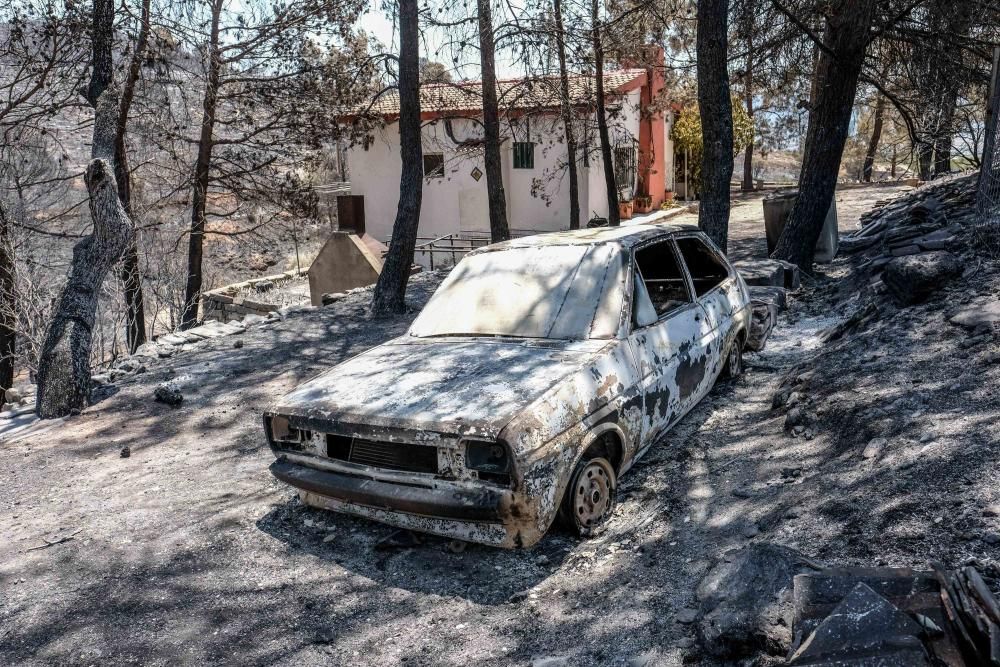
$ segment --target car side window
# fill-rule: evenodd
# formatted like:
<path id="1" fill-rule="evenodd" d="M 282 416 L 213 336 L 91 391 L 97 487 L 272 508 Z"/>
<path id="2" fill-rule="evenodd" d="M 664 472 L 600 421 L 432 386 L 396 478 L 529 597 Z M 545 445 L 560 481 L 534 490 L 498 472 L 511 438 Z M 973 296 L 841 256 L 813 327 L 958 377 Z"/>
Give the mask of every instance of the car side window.
<path id="1" fill-rule="evenodd" d="M 697 297 L 700 297 L 720 284 L 729 277 L 729 271 L 711 248 L 700 239 L 696 237 L 677 238 L 677 244 L 692 279 Z"/>
<path id="2" fill-rule="evenodd" d="M 662 318 L 677 309 L 683 307 L 692 301 L 687 283 L 672 246 L 672 242 L 667 240 L 637 250 L 635 254 L 636 264 L 642 282 L 658 318 Z"/>

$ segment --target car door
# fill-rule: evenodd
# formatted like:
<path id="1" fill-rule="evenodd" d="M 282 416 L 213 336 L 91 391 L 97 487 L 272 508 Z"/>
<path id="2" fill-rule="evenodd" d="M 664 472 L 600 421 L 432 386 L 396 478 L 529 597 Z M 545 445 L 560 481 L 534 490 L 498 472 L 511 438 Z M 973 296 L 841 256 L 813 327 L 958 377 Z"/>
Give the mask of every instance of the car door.
<path id="1" fill-rule="evenodd" d="M 669 238 L 637 248 L 633 253 L 632 284 L 632 325 L 629 342 L 639 372 L 643 393 L 642 445 L 639 449 L 643 451 L 673 423 L 682 416 L 694 386 L 684 384 L 685 365 L 690 353 L 698 347 L 700 338 L 707 332 L 705 311 L 693 298 L 689 281 L 681 265 L 673 243 Z"/>
<path id="2" fill-rule="evenodd" d="M 736 276 L 718 250 L 699 234 L 676 236 L 676 242 L 685 269 L 690 279 L 696 300 L 702 307 L 706 315 L 706 331 L 700 341 L 700 346 L 706 357 L 706 371 L 692 395 L 694 403 L 710 390 L 723 366 L 731 339 L 733 316 L 742 300 Z"/>

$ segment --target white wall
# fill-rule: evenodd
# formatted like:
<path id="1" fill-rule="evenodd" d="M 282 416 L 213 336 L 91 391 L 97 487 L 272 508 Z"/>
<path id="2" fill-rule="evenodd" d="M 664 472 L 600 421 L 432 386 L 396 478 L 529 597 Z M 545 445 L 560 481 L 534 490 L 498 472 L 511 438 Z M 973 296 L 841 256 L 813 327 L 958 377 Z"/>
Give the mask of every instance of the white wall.
<path id="1" fill-rule="evenodd" d="M 502 118 L 502 172 L 507 203 L 508 224 L 512 230 L 552 231 L 569 228 L 569 185 L 562 123 L 555 114 L 510 121 Z M 463 148 L 447 135 L 445 120 L 425 122 L 422 132 L 423 153 L 443 153 L 445 161 L 445 177 L 425 178 L 418 236 L 429 238 L 470 230 L 489 232 L 485 173 L 477 182 L 472 175 L 473 169 L 485 170 L 481 147 Z M 348 149 L 352 194 L 365 196 L 366 230 L 381 242 L 390 238 L 398 201 L 400 172 L 398 123 L 392 123 L 376 132 L 368 148 L 357 146 Z M 581 227 L 594 215 L 607 216 L 603 170 L 600 159 L 592 155 L 589 168 L 579 164 Z M 610 119 L 612 142 L 638 139 L 639 117 L 639 90 L 626 95 L 615 117 Z M 516 141 L 535 141 L 534 169 L 513 169 L 512 134 Z M 482 137 L 481 125 L 465 118 L 451 121 L 453 139 L 460 141 Z M 596 142 L 596 122 L 592 116 L 580 119 L 581 135 L 585 126 Z"/>

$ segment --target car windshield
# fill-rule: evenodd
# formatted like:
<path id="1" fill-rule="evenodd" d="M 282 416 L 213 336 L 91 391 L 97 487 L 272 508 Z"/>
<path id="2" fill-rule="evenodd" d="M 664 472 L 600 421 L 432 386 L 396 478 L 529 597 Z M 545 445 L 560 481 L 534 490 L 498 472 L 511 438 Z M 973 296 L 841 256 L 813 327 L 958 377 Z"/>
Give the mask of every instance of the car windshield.
<path id="1" fill-rule="evenodd" d="M 443 282 L 411 326 L 409 334 L 418 337 L 457 336 L 494 336 L 577 340 L 591 338 L 611 338 L 617 333 L 623 301 L 624 285 L 624 268 L 623 255 L 615 244 L 599 245 L 545 245 L 511 248 L 468 256 L 460 262 Z"/>

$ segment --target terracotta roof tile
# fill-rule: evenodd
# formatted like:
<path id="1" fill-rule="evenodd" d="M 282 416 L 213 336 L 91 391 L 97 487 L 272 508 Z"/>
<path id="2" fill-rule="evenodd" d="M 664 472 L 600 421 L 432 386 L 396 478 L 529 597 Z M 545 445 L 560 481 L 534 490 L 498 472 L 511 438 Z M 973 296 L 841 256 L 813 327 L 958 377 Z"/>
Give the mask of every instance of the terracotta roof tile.
<path id="1" fill-rule="evenodd" d="M 502 80 L 498 82 L 498 99 L 501 110 L 512 111 L 524 109 L 555 108 L 559 106 L 559 80 L 556 76 L 543 78 Z M 469 82 L 424 84 L 421 88 L 421 113 L 457 113 L 469 111 L 476 112 L 481 110 L 482 82 Z M 605 89 L 609 93 L 618 91 L 639 79 L 645 77 L 645 69 L 624 69 L 608 72 L 604 75 Z M 572 76 L 570 80 L 570 98 L 574 104 L 584 104 L 593 102 L 595 77 L 591 76 Z M 399 100 L 398 91 L 392 90 L 380 97 L 371 108 L 369 113 L 385 116 L 396 116 L 399 112 Z"/>

